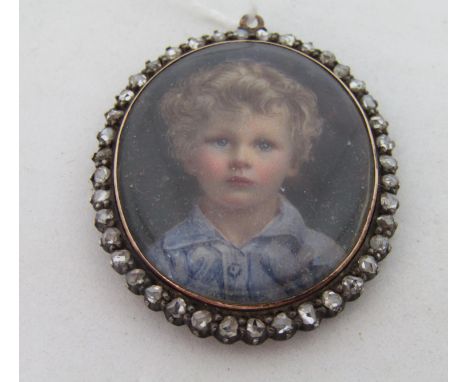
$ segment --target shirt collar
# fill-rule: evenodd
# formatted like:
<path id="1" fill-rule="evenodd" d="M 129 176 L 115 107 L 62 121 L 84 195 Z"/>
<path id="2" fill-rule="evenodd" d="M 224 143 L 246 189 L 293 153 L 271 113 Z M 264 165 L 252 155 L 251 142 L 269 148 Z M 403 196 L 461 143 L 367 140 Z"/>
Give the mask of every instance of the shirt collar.
<path id="1" fill-rule="evenodd" d="M 181 223 L 167 232 L 164 237 L 163 242 L 163 248 L 166 250 L 173 250 L 193 245 L 215 241 L 219 241 L 226 242 L 226 240 L 206 217 L 201 210 L 198 205 L 195 205 L 189 217 Z M 306 227 L 302 218 L 298 211 L 284 196 L 280 195 L 280 200 L 279 213 L 264 227 L 262 231 L 253 237 L 244 247 L 253 241 L 260 238 L 280 236 L 281 235 L 291 235 L 301 242 L 303 232 Z"/>

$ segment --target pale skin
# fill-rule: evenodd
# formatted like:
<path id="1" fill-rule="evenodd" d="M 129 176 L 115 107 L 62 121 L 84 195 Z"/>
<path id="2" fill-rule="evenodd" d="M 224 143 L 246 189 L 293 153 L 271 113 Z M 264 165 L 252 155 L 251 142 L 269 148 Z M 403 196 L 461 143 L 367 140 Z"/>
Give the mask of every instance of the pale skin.
<path id="1" fill-rule="evenodd" d="M 268 115 L 263 115 L 244 110 L 239 113 L 225 113 L 215 116 L 206 127 L 201 129 L 194 145 L 194 149 L 189 157 L 183 161 L 186 172 L 196 177 L 203 194 L 198 203 L 205 216 L 224 237 L 236 246 L 241 247 L 262 230 L 278 214 L 279 198 L 279 190 L 285 179 L 297 175 L 298 169 L 293 160 L 293 146 L 291 142 L 290 133 L 284 113 L 280 112 Z"/>

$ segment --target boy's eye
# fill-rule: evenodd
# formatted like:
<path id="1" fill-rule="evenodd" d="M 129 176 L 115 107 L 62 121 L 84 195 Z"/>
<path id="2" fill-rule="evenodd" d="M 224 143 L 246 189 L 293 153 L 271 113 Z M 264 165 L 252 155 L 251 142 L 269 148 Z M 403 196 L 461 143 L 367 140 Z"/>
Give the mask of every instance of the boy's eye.
<path id="1" fill-rule="evenodd" d="M 266 140 L 262 139 L 263 140 L 259 140 L 256 145 L 262 151 L 269 151 L 273 148 L 273 144 L 270 142 Z"/>
<path id="2" fill-rule="evenodd" d="M 229 142 L 228 139 L 224 138 L 216 138 L 209 141 L 215 146 L 220 147 L 225 147 L 227 146 Z"/>

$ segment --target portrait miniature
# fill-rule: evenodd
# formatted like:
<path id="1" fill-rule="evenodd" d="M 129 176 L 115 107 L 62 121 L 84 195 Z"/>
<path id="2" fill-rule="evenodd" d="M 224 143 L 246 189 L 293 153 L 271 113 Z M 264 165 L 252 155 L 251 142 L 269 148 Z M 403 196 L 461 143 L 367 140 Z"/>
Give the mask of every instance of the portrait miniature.
<path id="1" fill-rule="evenodd" d="M 289 200 L 284 191 L 288 184 L 300 175 L 304 164 L 313 165 L 315 149 L 323 129 L 323 123 L 314 89 L 306 87 L 293 78 L 267 63 L 245 59 L 225 62 L 195 71 L 189 76 L 173 84 L 156 106 L 167 128 L 165 135 L 171 156 L 180 166 L 188 177 L 194 178 L 198 187 L 190 213 L 184 219 L 155 239 L 145 255 L 158 271 L 170 280 L 195 293 L 213 299 L 247 305 L 283 300 L 301 293 L 320 281 L 346 256 L 344 248 L 316 227 L 308 227 L 297 207 Z"/>

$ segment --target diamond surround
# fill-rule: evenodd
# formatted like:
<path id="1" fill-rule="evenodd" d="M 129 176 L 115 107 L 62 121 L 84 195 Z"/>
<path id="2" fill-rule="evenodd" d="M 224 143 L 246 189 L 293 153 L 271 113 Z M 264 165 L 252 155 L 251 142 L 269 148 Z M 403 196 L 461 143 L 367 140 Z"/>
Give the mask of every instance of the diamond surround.
<path id="1" fill-rule="evenodd" d="M 111 266 L 119 273 L 125 275 L 128 288 L 133 292 L 144 296 L 145 303 L 151 310 L 163 310 L 168 321 L 176 325 L 186 324 L 196 336 L 205 337 L 213 334 L 221 343 L 229 344 L 241 339 L 247 344 L 258 345 L 268 338 L 283 340 L 292 337 L 297 330 L 311 330 L 318 327 L 322 319 L 335 315 L 343 310 L 346 301 L 351 301 L 360 296 L 364 285 L 378 273 L 379 263 L 391 251 L 388 239 L 393 235 L 397 227 L 394 217 L 399 205 L 396 193 L 399 187 L 399 182 L 395 175 L 398 165 L 392 154 L 395 144 L 387 135 L 388 123 L 378 112 L 378 103 L 367 91 L 365 82 L 354 78 L 348 66 L 341 64 L 333 53 L 316 48 L 310 43 L 303 43 L 291 34 L 280 35 L 268 32 L 264 27 L 252 34 L 241 29 L 234 32 L 215 32 L 210 36 L 204 36 L 198 39 L 190 38 L 184 47 L 169 47 L 159 59 L 147 61 L 144 69 L 129 78 L 129 88 L 123 90 L 116 98 L 116 105 L 105 114 L 106 126 L 98 135 L 100 150 L 93 156 L 96 166 L 92 179 L 95 190 L 91 202 L 96 212 L 96 226 L 102 232 L 101 245 L 111 255 Z M 112 213 L 113 209 L 111 166 L 116 135 L 121 122 L 129 105 L 136 95 L 135 91 L 142 87 L 170 61 L 179 58 L 187 49 L 196 50 L 210 44 L 235 39 L 252 39 L 264 42 L 280 44 L 308 55 L 328 68 L 355 96 L 365 113 L 378 150 L 377 156 L 383 173 L 379 179 L 384 191 L 379 196 L 375 214 L 376 228 L 368 233 L 370 242 L 356 259 L 350 271 L 321 291 L 296 306 L 285 306 L 283 311 L 272 314 L 268 309 L 246 318 L 242 312 L 233 311 L 221 314 L 209 307 L 194 309 L 197 302 L 188 297 L 177 295 L 170 289 L 142 269 L 135 269 L 135 258 L 118 225 L 114 226 L 117 215 Z"/>

